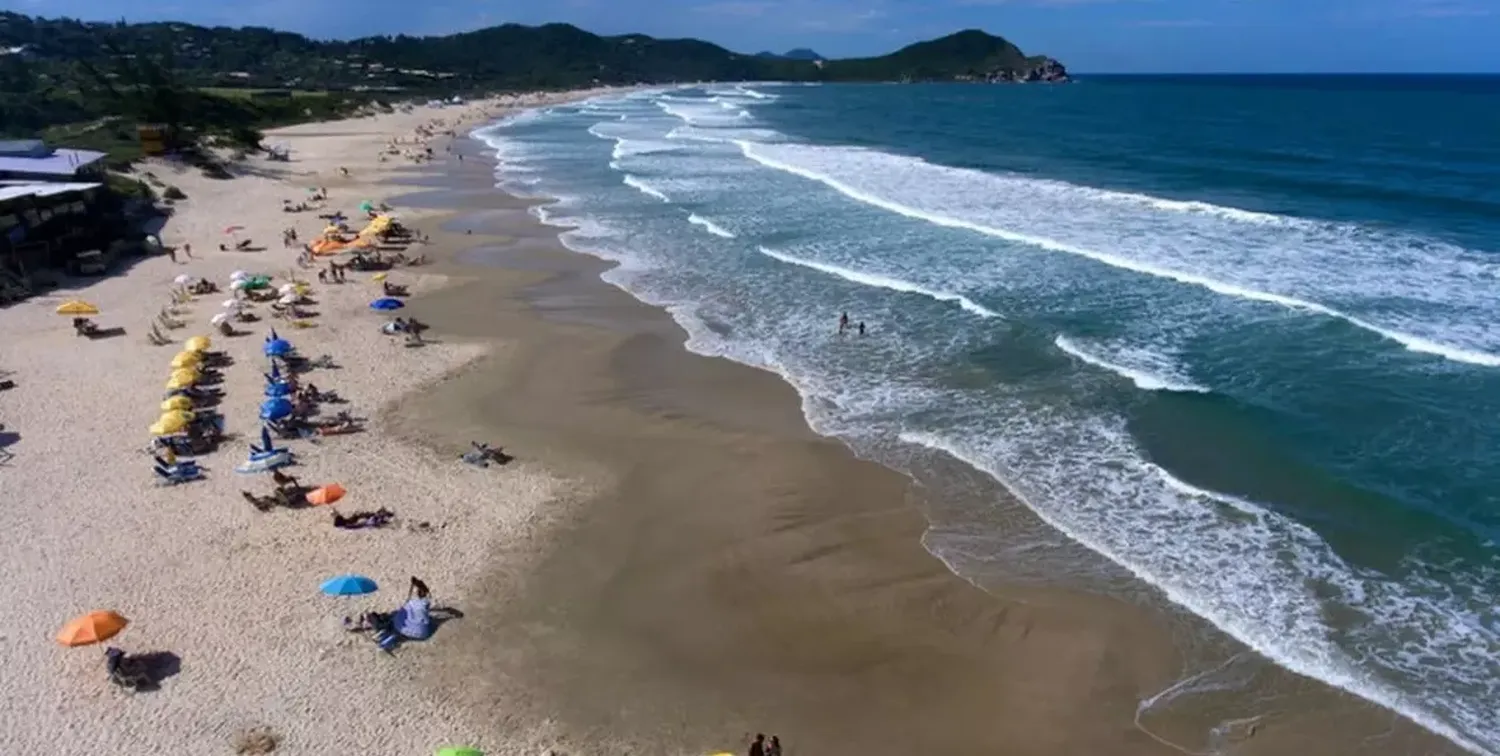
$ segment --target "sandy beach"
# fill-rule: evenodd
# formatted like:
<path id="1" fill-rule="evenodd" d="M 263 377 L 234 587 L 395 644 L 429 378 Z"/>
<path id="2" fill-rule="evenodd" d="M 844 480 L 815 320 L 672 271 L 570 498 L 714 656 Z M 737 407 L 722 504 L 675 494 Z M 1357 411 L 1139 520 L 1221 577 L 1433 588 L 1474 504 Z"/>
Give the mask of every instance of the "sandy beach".
<path id="1" fill-rule="evenodd" d="M 0 365 L 18 385 L 0 396 L 11 461 L 0 467 L 0 533 L 4 533 L 1 640 L 8 652 L 0 693 L 0 751 L 120 753 L 233 753 L 236 734 L 263 727 L 280 737 L 275 754 L 426 754 L 443 744 L 482 746 L 488 754 L 701 754 L 742 750 L 750 732 L 780 733 L 788 754 L 1451 754 L 1450 746 L 1386 712 L 1282 672 L 1265 672 L 1277 713 L 1214 733 L 1231 715 L 1204 707 L 1141 719 L 1142 704 L 1187 675 L 1182 639 L 1202 633 L 1190 620 L 1113 597 L 1028 585 L 970 585 L 921 548 L 928 499 L 906 479 L 807 429 L 794 391 L 770 374 L 684 352 L 682 332 L 664 315 L 599 282 L 600 262 L 568 251 L 526 212 L 531 202 L 498 193 L 478 143 L 455 140 L 466 161 L 376 161 L 384 145 L 438 119 L 461 133 L 503 112 L 504 103 L 487 102 L 278 129 L 267 141 L 290 147 L 293 158 L 223 182 L 156 164 L 151 169 L 187 194 L 161 236 L 167 244 L 192 243 L 197 260 L 144 259 L 127 271 L 0 311 Z M 205 460 L 207 480 L 158 488 L 144 450 L 176 346 L 150 347 L 144 333 L 181 273 L 225 283 L 234 269 L 285 275 L 297 254 L 277 241 L 288 224 L 306 237 L 322 226 L 315 213 L 282 213 L 311 186 L 327 187 L 330 208 L 352 213 L 360 200 L 388 201 L 431 238 L 432 264 L 390 273 L 415 292 L 405 312 L 433 324 L 431 344 L 414 350 L 379 332 L 368 273 L 313 290 L 317 327 L 280 332 L 306 356 L 330 355 L 342 368 L 309 374 L 372 420 L 367 433 L 294 444 L 302 481 L 347 486 L 341 509 L 394 509 L 398 524 L 376 531 L 336 531 L 324 509 L 255 511 L 238 494 L 268 483 L 232 472 L 258 430 L 264 325 L 213 344 L 234 358 L 223 384 L 231 442 Z M 101 647 L 61 648 L 52 635 L 71 616 L 115 608 L 132 622 L 110 645 L 180 656 L 182 668 L 151 693 L 124 694 L 105 679 Z M 342 616 L 399 605 L 411 575 L 464 615 L 390 657 L 340 625 Z M 53 309 L 74 296 L 98 305 L 100 325 L 128 329 L 120 338 L 85 341 Z M 519 459 L 503 468 L 477 469 L 455 461 L 470 439 L 500 442 Z M 380 591 L 351 599 L 319 595 L 322 579 L 349 571 L 376 578 Z M 223 293 L 183 307 L 176 341 L 205 332 Z M 215 247 L 232 224 L 268 247 L 264 252 L 220 252 Z"/>

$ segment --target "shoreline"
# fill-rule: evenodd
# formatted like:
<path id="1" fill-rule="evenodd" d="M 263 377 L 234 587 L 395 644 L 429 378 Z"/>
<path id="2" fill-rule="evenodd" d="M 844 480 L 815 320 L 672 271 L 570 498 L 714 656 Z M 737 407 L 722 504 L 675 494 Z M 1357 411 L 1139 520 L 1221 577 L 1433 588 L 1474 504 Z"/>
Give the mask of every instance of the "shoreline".
<path id="1" fill-rule="evenodd" d="M 1204 621 L 1165 601 L 1154 588 L 1145 585 L 1140 593 L 1155 594 L 1136 609 L 1155 614 L 1163 636 L 1185 632 L 1199 645 L 1206 636 L 1220 649 L 1198 669 L 1178 669 L 1154 690 L 1142 692 L 1136 699 L 1142 703 L 1136 723 L 1140 730 L 1165 743 L 1180 742 L 1196 737 L 1206 741 L 1213 734 L 1183 727 L 1182 719 L 1200 721 L 1199 730 L 1222 722 L 1226 731 L 1217 735 L 1221 742 L 1241 740 L 1234 752 L 1275 752 L 1276 748 L 1294 743 L 1307 744 L 1309 738 L 1328 752 L 1364 752 L 1355 744 L 1329 743 L 1335 728 L 1324 728 L 1318 721 L 1338 720 L 1346 733 L 1348 728 L 1387 733 L 1389 742 L 1420 743 L 1424 753 L 1435 749 L 1427 740 L 1438 740 L 1437 752 L 1461 752 L 1457 748 L 1397 715 L 1345 692 L 1287 671 L 1249 651 Z M 1156 715 L 1149 728 L 1140 718 L 1154 716 L 1151 707 L 1163 701 L 1173 701 L 1222 663 L 1226 667 L 1251 667 L 1256 686 L 1225 699 L 1172 705 L 1188 711 L 1183 717 L 1173 710 Z M 1064 587 L 1021 585 L 992 580 L 979 582 L 992 596 L 1016 598 L 1030 605 L 1055 599 L 1054 592 L 1073 593 Z M 581 275 L 575 270 L 569 283 L 574 292 L 607 283 L 596 277 L 612 266 L 582 252 L 562 251 L 588 260 Z M 1267 689 L 1276 690 L 1282 705 L 1246 718 L 1232 715 L 1246 705 L 1244 701 Z M 631 304 L 659 313 L 679 352 L 687 335 L 659 309 L 629 297 Z M 514 198 L 523 205 L 546 204 L 545 198 Z M 790 388 L 781 377 L 763 369 L 750 372 L 773 377 L 778 384 Z M 1319 709 L 1316 716 L 1296 710 L 1308 704 Z M 919 543 L 930 533 L 925 528 L 911 539 Z M 801 399 L 794 394 L 784 401 L 798 407 Z M 610 283 L 602 287 L 616 294 L 625 293 Z M 806 419 L 798 412 L 797 425 L 806 430 Z M 750 366 L 719 359 L 741 370 Z M 568 229 L 543 225 L 560 235 Z M 843 441 L 828 437 L 842 449 Z M 942 506 L 931 502 L 912 506 Z M 963 466 L 956 460 L 949 460 L 953 466 Z M 711 359 L 694 354 L 692 359 Z M 1311 681 L 1315 690 L 1305 691 Z M 1400 746 L 1389 752 L 1404 752 Z M 691 410 L 702 411 L 696 403 Z"/>
<path id="2" fill-rule="evenodd" d="M 405 351 L 376 331 L 364 275 L 343 286 L 314 286 L 319 327 L 282 333 L 310 356 L 329 352 L 345 369 L 313 374 L 321 388 L 341 391 L 372 419 L 370 433 L 297 447 L 296 476 L 350 487 L 349 509 L 390 506 L 410 529 L 349 533 L 329 530 L 325 511 L 252 512 L 235 491 L 265 484 L 230 472 L 243 440 L 207 459 L 209 481 L 156 489 L 137 451 L 174 347 L 147 348 L 140 333 L 178 272 L 223 280 L 234 267 L 291 269 L 290 252 L 215 253 L 181 266 L 153 257 L 122 273 L 0 311 L 0 358 L 22 385 L 0 397 L 16 458 L 0 471 L 0 531 L 7 533 L 5 602 L 24 609 L 0 621 L 0 641 L 13 648 L 15 683 L 0 692 L 0 751 L 43 750 L 66 730 L 76 745 L 125 754 L 217 749 L 243 729 L 267 725 L 284 738 L 275 753 L 425 753 L 440 744 L 469 742 L 492 754 L 740 751 L 745 732 L 779 733 L 792 753 L 1168 754 L 1196 748 L 1233 707 L 1214 701 L 1164 712 L 1142 727 L 1141 700 L 1169 696 L 1184 673 L 1184 644 L 1202 640 L 1193 621 L 1107 596 L 1026 581 L 971 585 L 924 548 L 927 509 L 955 503 L 809 429 L 795 389 L 775 374 L 684 350 L 684 331 L 664 312 L 597 278 L 610 265 L 561 245 L 559 228 L 538 223 L 523 200 L 494 188 L 494 164 L 463 131 L 451 141 L 468 160 L 379 166 L 367 151 L 448 110 L 291 126 L 268 137 L 292 142 L 295 160 L 280 173 L 217 182 L 183 175 L 189 198 L 163 237 L 200 248 L 232 222 L 265 239 L 276 226 L 311 221 L 275 209 L 280 197 L 326 181 L 340 208 L 424 193 L 402 216 L 433 236 L 431 265 L 391 273 L 414 290 L 407 312 L 435 325 L 429 347 Z M 1225 739 L 1226 753 L 1287 753 L 1431 753 L 1451 750 L 1381 709 L 1274 671 L 1277 713 Z M 58 649 L 49 636 L 66 617 L 94 608 L 119 608 L 133 623 L 112 645 L 177 653 L 182 669 L 151 694 L 121 695 L 105 682 L 98 648 Z M 338 625 L 339 615 L 390 607 L 406 575 L 420 575 L 465 616 L 388 659 Z M 237 359 L 225 372 L 230 431 L 250 439 L 259 391 L 259 326 L 246 338 L 214 341 Z M 72 294 L 98 301 L 103 325 L 125 325 L 127 337 L 82 344 L 50 307 Z M 320 578 L 350 569 L 376 577 L 383 590 L 362 600 L 316 596 Z M 499 469 L 473 470 L 452 460 L 473 439 L 503 444 L 519 461 Z M 212 304 L 189 306 L 182 337 L 199 332 Z M 461 111 L 492 122 L 497 113 L 480 102 Z"/>

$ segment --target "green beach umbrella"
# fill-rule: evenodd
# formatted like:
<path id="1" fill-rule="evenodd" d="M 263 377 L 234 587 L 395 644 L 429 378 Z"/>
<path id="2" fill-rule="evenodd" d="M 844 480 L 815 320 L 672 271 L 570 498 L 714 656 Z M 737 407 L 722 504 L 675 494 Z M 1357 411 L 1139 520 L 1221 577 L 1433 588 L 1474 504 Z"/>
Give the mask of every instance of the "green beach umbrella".
<path id="1" fill-rule="evenodd" d="M 362 212 L 370 212 L 374 207 L 374 203 L 369 200 L 363 200 L 359 205 L 359 210 Z"/>
<path id="2" fill-rule="evenodd" d="M 475 748 L 450 746 L 440 748 L 435 752 L 435 756 L 484 756 L 483 752 Z"/>

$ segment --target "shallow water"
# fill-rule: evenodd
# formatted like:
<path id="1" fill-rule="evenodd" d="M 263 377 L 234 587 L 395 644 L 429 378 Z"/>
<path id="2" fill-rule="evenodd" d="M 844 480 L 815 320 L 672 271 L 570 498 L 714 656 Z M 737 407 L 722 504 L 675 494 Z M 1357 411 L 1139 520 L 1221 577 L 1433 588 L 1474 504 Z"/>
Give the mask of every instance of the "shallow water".
<path id="1" fill-rule="evenodd" d="M 774 370 L 798 388 L 812 426 L 895 464 L 913 465 L 912 446 L 944 453 L 996 478 L 1051 525 L 1278 663 L 1396 709 L 1474 751 L 1500 751 L 1500 648 L 1496 417 L 1500 404 L 1500 303 L 1494 286 L 1500 271 L 1500 82 L 1487 79 L 1211 78 L 1095 80 L 1068 87 L 729 85 L 632 94 L 531 112 L 475 133 L 495 149 L 503 188 L 560 200 L 538 209 L 571 247 L 620 263 L 605 278 L 673 314 L 690 333 L 689 348 Z M 978 543 L 1034 559 L 1058 576 L 1081 581 L 1078 552 L 1043 535 L 1005 533 L 983 510 L 965 514 L 965 533 L 929 539 L 929 548 L 962 570 L 985 560 L 951 558 Z M 835 334 L 841 311 L 870 328 L 866 336 Z"/>

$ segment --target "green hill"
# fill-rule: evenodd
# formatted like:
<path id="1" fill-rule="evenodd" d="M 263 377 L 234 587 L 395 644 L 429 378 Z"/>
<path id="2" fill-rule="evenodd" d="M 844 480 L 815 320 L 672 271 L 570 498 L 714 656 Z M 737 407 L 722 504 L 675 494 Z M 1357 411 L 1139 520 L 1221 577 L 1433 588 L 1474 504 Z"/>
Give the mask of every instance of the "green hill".
<path id="1" fill-rule="evenodd" d="M 882 57 L 825 61 L 740 54 L 694 39 L 658 39 L 643 35 L 599 36 L 564 23 L 530 27 L 510 24 L 439 37 L 384 36 L 344 41 L 325 41 L 263 28 L 212 28 L 172 22 L 128 24 L 40 18 L 0 11 L 0 134 L 33 134 L 47 126 L 110 116 L 171 121 L 208 109 L 256 125 L 330 115 L 370 99 L 590 85 L 760 80 L 822 81 L 1051 80 L 1066 77 L 1060 65 L 1048 58 L 1028 57 L 1007 40 L 974 30 L 914 45 Z M 232 91 L 249 93 L 244 97 L 224 97 Z"/>

